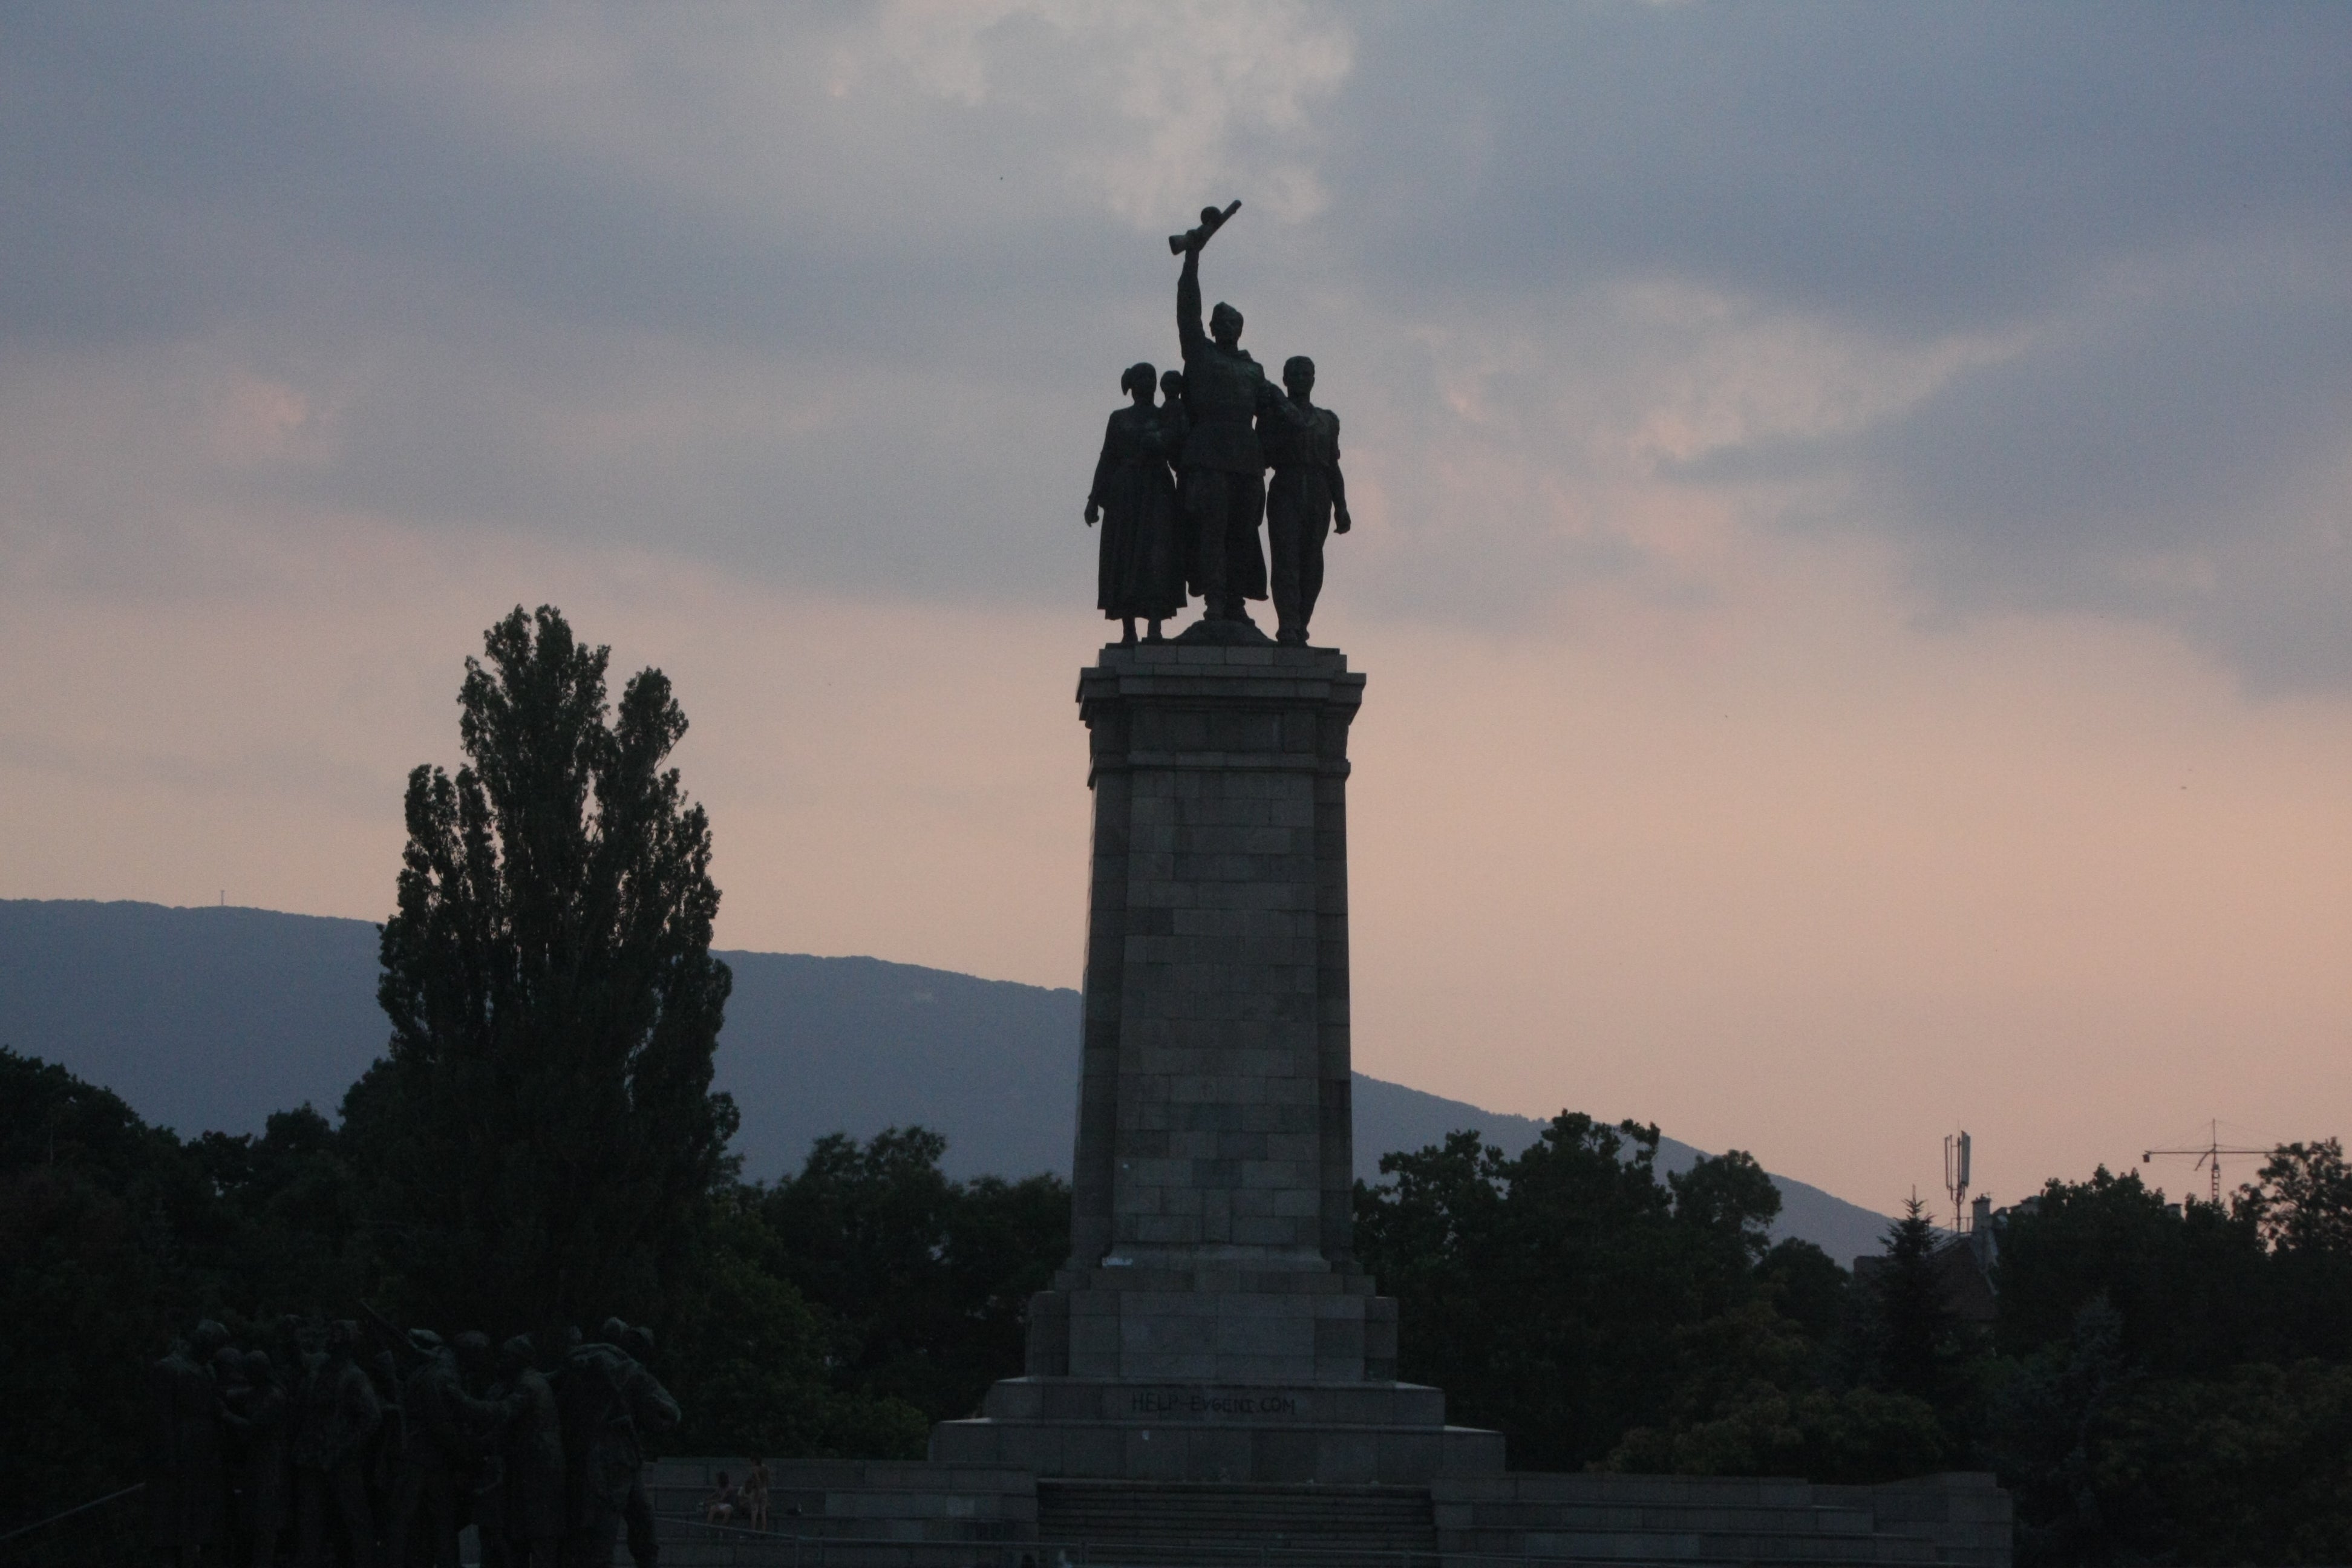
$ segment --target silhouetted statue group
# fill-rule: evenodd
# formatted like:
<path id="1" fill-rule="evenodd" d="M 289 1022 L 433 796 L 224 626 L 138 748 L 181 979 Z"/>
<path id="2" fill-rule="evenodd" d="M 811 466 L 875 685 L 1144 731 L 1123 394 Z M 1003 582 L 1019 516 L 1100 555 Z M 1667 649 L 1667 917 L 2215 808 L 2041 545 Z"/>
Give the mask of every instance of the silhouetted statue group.
<path id="1" fill-rule="evenodd" d="M 241 1563 L 268 1568 L 287 1555 L 303 1568 L 332 1562 L 358 1568 L 457 1568 L 459 1530 L 478 1527 L 483 1568 L 606 1568 L 624 1529 L 637 1568 L 650 1568 L 657 1557 L 653 1517 L 643 1482 L 643 1438 L 677 1426 L 680 1407 L 650 1372 L 651 1331 L 610 1319 L 589 1342 L 575 1329 L 512 1338 L 496 1350 L 479 1331 L 450 1337 L 373 1324 L 373 1353 L 357 1321 L 284 1319 L 270 1346 L 238 1350 L 222 1325 L 206 1320 L 154 1367 L 149 1498 L 153 1542 L 161 1560 L 181 1565 Z"/>
<path id="2" fill-rule="evenodd" d="M 1274 390 L 1254 356 L 1239 347 L 1244 316 L 1231 304 L 1218 303 L 1202 331 L 1199 258 L 1206 242 L 1240 205 L 1203 210 L 1201 226 L 1170 241 L 1181 258 L 1176 310 L 1184 368 L 1159 376 L 1148 362 L 1129 366 L 1119 382 L 1132 402 L 1111 415 L 1084 515 L 1087 524 L 1102 521 L 1097 608 L 1123 625 L 1123 643 L 1136 643 L 1138 619 L 1149 623 L 1148 640 L 1161 640 L 1161 624 L 1183 609 L 1190 593 L 1204 601 L 1201 635 L 1211 641 L 1258 640 L 1244 602 L 1273 595 L 1280 643 L 1303 645 L 1321 584 L 1325 539 L 1351 526 L 1339 465 L 1339 416 L 1311 402 L 1316 366 L 1303 354 L 1285 362 L 1282 392 Z M 1272 569 L 1257 534 L 1264 516 Z"/>

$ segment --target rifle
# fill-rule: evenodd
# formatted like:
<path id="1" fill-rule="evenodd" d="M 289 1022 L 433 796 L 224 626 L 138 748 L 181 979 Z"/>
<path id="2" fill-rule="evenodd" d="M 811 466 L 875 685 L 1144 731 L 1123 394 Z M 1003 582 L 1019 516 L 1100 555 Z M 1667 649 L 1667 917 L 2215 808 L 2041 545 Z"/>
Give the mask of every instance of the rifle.
<path id="1" fill-rule="evenodd" d="M 1188 249 L 1200 247 L 1239 210 L 1242 201 L 1236 199 L 1221 212 L 1213 206 L 1202 208 L 1199 226 L 1184 234 L 1169 236 L 1168 242 L 1171 255 L 1181 255 Z"/>
<path id="2" fill-rule="evenodd" d="M 383 1347 L 391 1351 L 404 1378 L 425 1364 L 426 1359 L 406 1335 L 373 1307 L 362 1300 L 358 1302 L 362 1312 Z"/>

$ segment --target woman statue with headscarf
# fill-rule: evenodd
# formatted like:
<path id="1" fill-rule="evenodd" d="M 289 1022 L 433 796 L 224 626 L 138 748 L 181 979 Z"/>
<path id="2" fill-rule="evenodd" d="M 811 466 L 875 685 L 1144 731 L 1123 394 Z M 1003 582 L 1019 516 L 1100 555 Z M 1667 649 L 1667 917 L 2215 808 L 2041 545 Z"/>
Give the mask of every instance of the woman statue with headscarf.
<path id="1" fill-rule="evenodd" d="M 1147 363 L 1129 366 L 1119 381 L 1132 404 L 1111 413 L 1084 515 L 1087 526 L 1101 521 L 1097 605 L 1107 617 L 1123 622 L 1122 646 L 1137 643 L 1136 620 L 1149 622 L 1148 641 L 1161 642 L 1161 622 L 1181 611 L 1186 603 L 1183 567 L 1178 544 L 1174 484 L 1170 467 L 1171 440 L 1181 441 L 1152 400 L 1159 383 L 1155 367 Z"/>

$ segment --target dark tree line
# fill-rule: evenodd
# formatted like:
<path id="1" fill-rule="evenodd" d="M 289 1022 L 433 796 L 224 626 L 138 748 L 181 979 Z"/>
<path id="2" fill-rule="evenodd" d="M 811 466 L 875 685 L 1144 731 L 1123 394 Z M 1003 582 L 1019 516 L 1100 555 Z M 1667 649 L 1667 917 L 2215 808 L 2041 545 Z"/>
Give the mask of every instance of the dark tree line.
<path id="1" fill-rule="evenodd" d="M 1459 1132 L 1442 1147 L 1383 1158 L 1384 1184 L 1358 1187 L 1358 1251 L 1386 1289 L 1400 1299 L 1402 1376 L 1446 1388 L 1450 1419 L 1504 1430 L 1516 1468 L 1791 1475 L 1854 1481 L 1891 1479 L 1936 1468 L 1944 1455 L 1932 1406 L 1905 1384 L 1903 1337 L 1885 1329 L 1902 1317 L 1857 1300 L 1845 1271 L 1811 1243 L 1769 1239 L 1780 1194 L 1753 1158 L 1736 1151 L 1662 1178 L 1654 1167 L 1657 1129 L 1564 1113 L 1516 1158 Z"/>
<path id="2" fill-rule="evenodd" d="M 1977 1358 L 1983 1391 L 1966 1435 L 2016 1490 L 2027 1557 L 2053 1562 L 2343 1562 L 2352 1557 L 2352 1188 L 2337 1142 L 2279 1148 L 2258 1179 L 2224 1205 L 2193 1201 L 2174 1207 L 2134 1173 L 2050 1184 L 2003 1228 L 2000 1311 L 1991 1346 Z"/>
<path id="3" fill-rule="evenodd" d="M 1952 1468 L 1993 1469 L 2016 1496 L 2022 1561 L 2036 1563 L 2342 1562 L 2352 1556 L 2352 1175 L 2336 1142 L 2284 1147 L 2229 1205 L 2171 1204 L 2133 1174 L 2051 1184 L 1993 1227 L 1994 1318 L 1973 1321 L 1955 1310 L 1954 1270 L 1976 1266 L 1912 1204 L 1867 1275 L 1855 1276 L 1803 1241 L 1767 1242 L 1778 1195 L 1747 1155 L 1729 1153 L 1660 1181 L 1653 1166 L 1656 1130 L 1565 1114 L 1515 1159 L 1462 1132 L 1443 1146 L 1383 1160 L 1390 1181 L 1359 1189 L 1359 1251 L 1402 1306 L 1402 1375 L 1447 1389 L 1450 1419 L 1504 1429 L 1515 1466 L 1874 1481 Z"/>
<path id="4" fill-rule="evenodd" d="M 200 1318 L 221 1321 L 238 1343 L 272 1343 L 282 1317 L 347 1318 L 367 1303 L 409 1301 L 425 1293 L 405 1271 L 411 1232 L 373 1229 L 347 1134 L 308 1108 L 272 1116 L 263 1135 L 187 1139 L 146 1125 L 116 1096 L 38 1060 L 0 1048 L 0 1321 L 8 1324 L 0 1384 L 0 1531 L 142 1479 L 152 1366 Z M 661 1452 L 919 1458 L 931 1422 L 971 1414 L 991 1382 L 1019 1372 L 1025 1300 L 1067 1253 L 1067 1188 L 1054 1177 L 952 1182 L 938 1169 L 944 1140 L 913 1128 L 859 1145 L 836 1137 L 820 1144 L 803 1171 L 772 1184 L 723 1179 L 680 1211 L 684 1231 L 668 1281 L 644 1317 L 660 1347 L 657 1366 L 686 1417 L 652 1445 Z M 450 1331 L 488 1321 L 463 1304 L 449 1315 L 402 1319 Z"/>

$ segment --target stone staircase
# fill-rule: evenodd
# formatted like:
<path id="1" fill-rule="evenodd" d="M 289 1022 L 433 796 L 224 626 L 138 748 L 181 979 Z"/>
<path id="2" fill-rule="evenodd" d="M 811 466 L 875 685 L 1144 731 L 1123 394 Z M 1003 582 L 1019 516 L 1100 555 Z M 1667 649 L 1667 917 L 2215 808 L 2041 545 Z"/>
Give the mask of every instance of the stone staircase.
<path id="1" fill-rule="evenodd" d="M 722 1470 L 740 1484 L 750 1465 L 743 1458 L 666 1458 L 647 1464 L 644 1481 L 659 1526 L 663 1568 L 973 1568 L 977 1564 L 1017 1568 L 1023 1551 L 1035 1552 L 1035 1485 L 1029 1472 L 990 1468 L 939 1466 L 919 1461 L 771 1460 L 768 1531 L 706 1524 L 700 1516 Z M 616 1546 L 615 1565 L 629 1563 L 625 1545 Z"/>
<path id="2" fill-rule="evenodd" d="M 1041 1479 L 1037 1484 L 1037 1531 L 1043 1562 L 1066 1555 L 1071 1563 L 1165 1564 L 1273 1562 L 1338 1568 L 1380 1564 L 1391 1568 L 1434 1568 L 1438 1544 L 1429 1491 L 1422 1487 L 1255 1483 L 1146 1482 Z"/>
<path id="3" fill-rule="evenodd" d="M 772 1461 L 770 1531 L 707 1526 L 699 1515 L 720 1468 L 740 1478 L 742 1460 L 674 1458 L 650 1465 L 646 1480 L 661 1523 L 663 1568 L 1713 1568 L 1768 1564 L 1772 1568 L 2010 1568 L 2011 1502 L 1987 1475 L 1950 1474 L 1872 1487 L 1816 1485 L 1791 1479 L 1521 1473 L 1439 1479 L 1426 1486 L 1057 1479 L 1008 1467 L 835 1460 Z"/>
<path id="4" fill-rule="evenodd" d="M 2008 1568 L 2011 1559 L 2011 1501 L 1988 1475 L 1949 1474 L 1876 1486 L 1816 1485 L 1795 1479 L 1515 1473 L 1496 1478 L 1442 1479 L 1432 1487 L 1437 1535 L 1449 1565 L 1499 1560 L 1609 1564 L 1609 1568 L 1724 1568 L 1756 1563 L 1827 1568 L 1853 1564 L 1947 1564 L 1960 1568 Z"/>

